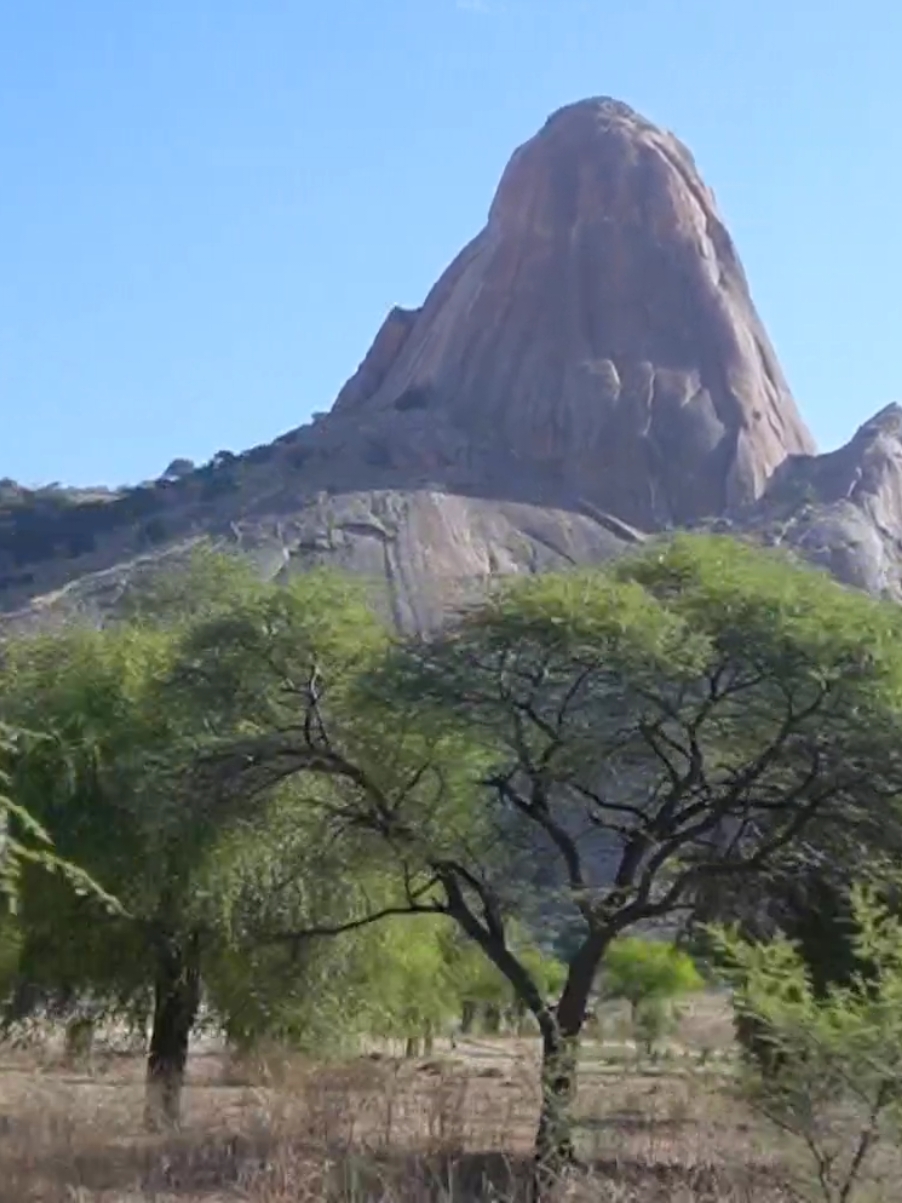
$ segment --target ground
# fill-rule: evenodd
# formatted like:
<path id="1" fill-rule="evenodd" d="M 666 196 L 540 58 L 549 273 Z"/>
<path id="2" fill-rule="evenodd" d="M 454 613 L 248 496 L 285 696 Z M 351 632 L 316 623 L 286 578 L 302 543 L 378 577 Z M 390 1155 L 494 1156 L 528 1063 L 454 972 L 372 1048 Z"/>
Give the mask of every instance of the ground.
<path id="1" fill-rule="evenodd" d="M 149 1137 L 142 1132 L 142 1064 L 139 1056 L 99 1049 L 88 1066 L 66 1067 L 50 1047 L 0 1050 L 0 1203 L 239 1203 L 329 1200 L 335 1203 L 391 1203 L 521 1199 L 537 1109 L 537 1041 L 527 1038 L 458 1039 L 456 1049 L 441 1043 L 429 1060 L 403 1061 L 386 1050 L 339 1064 L 322 1065 L 281 1052 L 238 1066 L 216 1046 L 203 1047 L 192 1057 L 182 1133 L 177 1136 Z M 791 1197 L 779 1184 L 783 1170 L 779 1142 L 735 1098 L 729 1014 L 723 1000 L 706 996 L 689 1003 L 673 1043 L 657 1061 L 640 1060 L 622 1037 L 620 1014 L 606 1013 L 599 1037 L 586 1047 L 579 1100 L 579 1152 L 592 1167 L 590 1179 L 571 1183 L 566 1198 L 630 1203 L 781 1203 Z"/>

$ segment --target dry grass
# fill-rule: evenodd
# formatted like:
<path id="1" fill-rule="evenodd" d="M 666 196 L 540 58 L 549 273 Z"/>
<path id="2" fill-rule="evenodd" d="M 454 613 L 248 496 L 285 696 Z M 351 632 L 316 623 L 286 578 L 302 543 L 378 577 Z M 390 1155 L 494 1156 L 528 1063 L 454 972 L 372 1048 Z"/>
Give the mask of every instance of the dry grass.
<path id="1" fill-rule="evenodd" d="M 430 1061 L 406 1063 L 378 1056 L 330 1067 L 274 1054 L 256 1066 L 235 1066 L 217 1052 L 195 1056 L 191 1066 L 182 1133 L 162 1139 L 142 1133 L 142 1067 L 139 1057 L 106 1055 L 82 1073 L 21 1053 L 4 1056 L 0 1069 L 0 1203 L 280 1203 L 321 1200 L 331 1203 L 455 1203 L 525 1199 L 530 1147 L 537 1111 L 537 1050 L 530 1040 L 473 1040 Z M 603 1060 L 596 1047 L 587 1053 L 579 1102 L 581 1156 L 593 1169 L 561 1187 L 561 1197 L 577 1203 L 782 1203 L 787 1199 L 773 1146 L 730 1096 L 724 1072 L 699 1066 L 699 1059 L 676 1056 L 655 1067 L 639 1068 L 624 1049 Z M 703 1004 L 687 1015 L 680 1039 L 703 1051 L 717 1027 Z"/>

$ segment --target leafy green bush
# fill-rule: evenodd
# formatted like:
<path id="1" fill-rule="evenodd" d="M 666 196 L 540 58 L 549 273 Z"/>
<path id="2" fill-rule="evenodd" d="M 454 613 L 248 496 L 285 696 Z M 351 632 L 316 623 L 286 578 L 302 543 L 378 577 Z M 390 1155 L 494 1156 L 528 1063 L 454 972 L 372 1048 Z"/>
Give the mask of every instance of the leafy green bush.
<path id="1" fill-rule="evenodd" d="M 799 946 L 783 937 L 767 943 L 754 943 L 737 935 L 735 930 L 715 929 L 716 943 L 729 966 L 737 1013 L 750 1019 L 775 1053 L 768 1073 L 753 1062 L 745 1070 L 741 1087 L 746 1100 L 807 1153 L 809 1170 L 803 1190 L 827 1203 L 850 1203 L 854 1200 L 898 1198 L 899 1159 L 878 1173 L 875 1156 L 879 1147 L 898 1155 L 902 1126 L 902 920 L 883 903 L 879 886 L 854 886 L 850 894 L 855 954 L 870 972 L 854 975 L 849 985 L 832 984 L 819 996 Z"/>

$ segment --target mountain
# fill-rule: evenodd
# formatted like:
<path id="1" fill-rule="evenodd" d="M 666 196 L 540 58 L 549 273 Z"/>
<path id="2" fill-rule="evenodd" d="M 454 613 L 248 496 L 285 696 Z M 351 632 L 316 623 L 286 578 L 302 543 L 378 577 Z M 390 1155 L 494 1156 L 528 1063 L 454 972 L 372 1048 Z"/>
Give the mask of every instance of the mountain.
<path id="1" fill-rule="evenodd" d="M 653 532 L 706 524 L 793 547 L 856 585 L 902 597 L 902 490 L 898 409 L 883 411 L 839 451 L 818 457 L 754 306 L 736 250 L 689 152 L 678 140 L 617 101 L 601 98 L 566 106 L 514 154 L 501 179 L 484 227 L 445 271 L 418 310 L 394 309 L 327 415 L 239 456 L 224 451 L 199 470 L 185 463 L 145 486 L 104 495 L 0 488 L 0 603 L 15 624 L 75 617 L 98 621 L 135 577 L 205 539 L 241 547 L 272 577 L 325 561 L 382 582 L 387 609 L 401 628 L 427 630 L 495 574 L 602 561 Z"/>
<path id="2" fill-rule="evenodd" d="M 653 530 L 757 499 L 771 473 L 787 455 L 814 451 L 754 306 L 732 242 L 686 148 L 622 104 L 597 99 L 556 112 L 537 135 L 516 151 L 502 177 L 486 226 L 447 269 L 418 312 L 393 311 L 359 370 L 338 396 L 330 421 L 337 438 L 351 419 L 361 436 L 387 445 L 395 468 L 421 463 L 456 486 L 484 491 L 487 485 L 534 502 L 578 504 L 583 499 L 639 527 Z"/>

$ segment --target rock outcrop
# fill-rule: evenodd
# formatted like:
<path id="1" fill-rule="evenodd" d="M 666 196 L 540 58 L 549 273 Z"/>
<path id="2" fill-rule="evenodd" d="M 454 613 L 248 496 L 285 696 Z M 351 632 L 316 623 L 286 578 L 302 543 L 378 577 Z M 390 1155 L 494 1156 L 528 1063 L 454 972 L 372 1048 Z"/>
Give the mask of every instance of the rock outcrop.
<path id="1" fill-rule="evenodd" d="M 611 100 L 590 100 L 562 109 L 514 155 L 502 178 L 485 228 L 446 270 L 418 312 L 393 310 L 362 366 L 336 401 L 331 421 L 336 438 L 352 423 L 356 433 L 383 439 L 400 470 L 418 459 L 453 486 L 476 487 L 490 482 L 507 492 L 533 488 L 529 500 L 572 503 L 582 498 L 647 530 L 669 526 L 755 500 L 785 456 L 814 451 L 749 294 L 742 267 L 710 193 L 682 143 Z"/>
<path id="2" fill-rule="evenodd" d="M 821 566 L 846 583 L 875 594 L 902 600 L 902 406 L 890 405 L 861 426 L 848 444 L 833 452 L 817 456 L 792 456 L 779 467 L 760 502 L 736 516 L 737 529 L 767 542 L 791 547 L 806 559 Z"/>
<path id="3" fill-rule="evenodd" d="M 201 542 L 247 554 L 263 579 L 282 579 L 315 567 L 327 566 L 365 578 L 374 602 L 399 630 L 424 633 L 434 629 L 460 607 L 478 598 L 493 577 L 601 563 L 643 540 L 642 535 L 605 514 L 592 515 L 513 502 L 490 501 L 435 491 L 324 493 L 292 515 L 278 518 L 248 517 L 185 539 L 83 576 L 5 616 L 5 630 L 26 630 L 73 621 L 101 624 L 133 586 L 164 565 L 176 565 Z"/>

